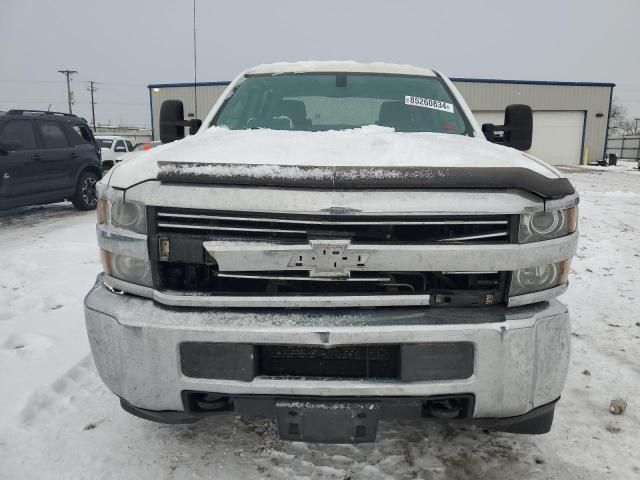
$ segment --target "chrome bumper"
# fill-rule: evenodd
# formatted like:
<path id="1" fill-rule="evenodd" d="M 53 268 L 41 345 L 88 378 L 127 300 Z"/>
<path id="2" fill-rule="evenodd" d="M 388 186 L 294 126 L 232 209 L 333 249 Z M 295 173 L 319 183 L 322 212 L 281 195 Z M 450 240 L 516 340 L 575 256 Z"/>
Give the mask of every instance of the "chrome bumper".
<path id="1" fill-rule="evenodd" d="M 187 390 L 234 394 L 341 396 L 418 396 L 466 393 L 475 394 L 474 418 L 519 416 L 558 398 L 565 382 L 569 359 L 569 316 L 565 307 L 555 300 L 517 308 L 494 307 L 480 308 L 405 308 L 401 309 L 310 311 L 293 310 L 249 311 L 185 309 L 178 311 L 164 307 L 149 299 L 110 292 L 100 277 L 84 301 L 87 329 L 95 363 L 104 382 L 117 395 L 135 407 L 151 410 L 183 411 L 181 392 Z M 471 341 L 475 347 L 474 374 L 465 380 L 425 382 L 273 379 L 258 377 L 251 381 L 193 379 L 181 374 L 178 345 L 186 341 L 201 342 L 268 344 L 294 344 L 331 346 L 360 344 L 442 342 Z"/>
<path id="2" fill-rule="evenodd" d="M 355 271 L 423 271 L 478 272 L 511 271 L 519 269 L 559 262 L 572 257 L 577 250 L 578 234 L 574 233 L 567 236 L 540 242 L 524 244 L 484 244 L 466 245 L 462 244 L 448 245 L 435 244 L 419 245 L 349 245 L 340 250 L 341 254 L 366 259 L 366 264 L 351 267 Z M 308 266 L 296 267 L 292 262 L 292 256 L 314 253 L 314 240 L 307 244 L 295 245 L 280 245 L 264 242 L 226 242 L 206 241 L 202 245 L 216 261 L 221 272 L 241 271 L 245 272 L 266 271 L 309 270 Z M 318 241 L 324 246 L 330 242 Z"/>

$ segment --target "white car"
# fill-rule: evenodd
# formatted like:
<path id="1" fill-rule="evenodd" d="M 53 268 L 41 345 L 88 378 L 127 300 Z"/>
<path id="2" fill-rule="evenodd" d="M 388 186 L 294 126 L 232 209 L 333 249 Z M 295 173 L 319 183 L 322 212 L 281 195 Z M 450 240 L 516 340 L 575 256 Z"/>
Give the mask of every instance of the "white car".
<path id="1" fill-rule="evenodd" d="M 131 159 L 137 157 L 141 154 L 163 143 L 159 141 L 155 141 L 151 142 L 145 142 L 136 144 L 133 150 L 129 152 L 118 154 L 114 160 L 114 164 Z"/>
<path id="2" fill-rule="evenodd" d="M 124 137 L 118 136 L 96 136 L 95 138 L 101 150 L 102 166 L 103 170 L 109 170 L 114 165 L 116 158 L 123 154 L 134 151 L 134 147 L 131 141 Z"/>

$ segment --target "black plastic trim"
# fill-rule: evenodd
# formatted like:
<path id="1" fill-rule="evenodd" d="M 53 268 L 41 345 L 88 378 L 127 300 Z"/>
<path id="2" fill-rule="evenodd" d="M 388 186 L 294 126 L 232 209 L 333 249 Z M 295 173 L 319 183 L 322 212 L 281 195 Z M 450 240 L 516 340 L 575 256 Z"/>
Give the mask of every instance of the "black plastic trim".
<path id="1" fill-rule="evenodd" d="M 203 163 L 187 162 L 159 161 L 158 180 L 167 183 L 197 183 L 235 185 L 254 185 L 258 186 L 351 189 L 404 188 L 450 188 L 517 189 L 528 191 L 546 199 L 554 199 L 574 194 L 575 190 L 567 178 L 550 178 L 526 168 L 510 167 L 367 167 L 345 166 L 296 166 L 274 165 L 269 174 L 260 174 L 261 166 L 256 164 L 243 164 L 243 173 L 232 174 L 234 165 L 226 164 L 208 163 L 202 173 L 196 171 Z M 213 167 L 230 168 L 232 175 L 218 176 L 205 173 Z M 294 176 L 290 173 L 294 169 L 301 174 Z M 189 173 L 181 173 L 182 168 L 187 168 Z"/>
<path id="2" fill-rule="evenodd" d="M 182 374 L 190 378 L 228 380 L 251 382 L 257 377 L 280 378 L 380 379 L 389 379 L 407 382 L 444 381 L 468 379 L 473 374 L 475 366 L 475 350 L 472 342 L 440 342 L 409 344 L 377 344 L 341 345 L 328 348 L 315 345 L 253 344 L 200 342 L 182 342 L 179 347 L 179 355 Z"/>
<path id="3" fill-rule="evenodd" d="M 556 404 L 559 398 L 549 403 L 533 409 L 522 415 L 499 418 L 472 418 L 473 402 L 470 406 L 467 417 L 447 420 L 425 417 L 422 408 L 414 408 L 418 404 L 422 405 L 425 401 L 453 397 L 466 397 L 462 394 L 448 396 L 444 395 L 425 397 L 324 397 L 302 396 L 295 397 L 259 395 L 231 395 L 219 394 L 229 400 L 229 408 L 211 412 L 177 411 L 154 411 L 135 407 L 123 399 L 120 399 L 121 407 L 129 413 L 144 419 L 161 423 L 176 424 L 193 423 L 207 416 L 226 414 L 233 414 L 243 416 L 275 417 L 275 408 L 276 399 L 294 399 L 298 401 L 314 400 L 331 401 L 347 400 L 361 402 L 378 402 L 381 406 L 380 419 L 421 419 L 441 423 L 471 424 L 484 429 L 523 434 L 544 434 L 550 431 L 553 421 Z M 188 395 L 198 392 L 183 391 L 182 395 L 186 406 Z M 242 412 L 237 411 L 238 402 L 242 405 Z"/>

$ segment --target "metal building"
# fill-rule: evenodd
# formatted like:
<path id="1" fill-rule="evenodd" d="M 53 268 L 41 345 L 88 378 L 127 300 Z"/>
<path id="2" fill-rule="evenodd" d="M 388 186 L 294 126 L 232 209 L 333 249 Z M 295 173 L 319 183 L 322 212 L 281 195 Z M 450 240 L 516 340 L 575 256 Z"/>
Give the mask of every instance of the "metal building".
<path id="1" fill-rule="evenodd" d="M 534 113 L 533 143 L 530 153 L 554 165 L 574 165 L 602 160 L 606 151 L 607 131 L 614 83 L 535 81 L 463 78 L 451 78 L 465 98 L 480 123 L 503 124 L 505 106 L 518 103 L 531 105 Z M 177 99 L 183 101 L 186 115 L 196 116 L 192 82 L 171 84 L 151 84 L 149 88 L 153 135 L 157 139 L 159 128 L 159 114 L 160 106 L 164 100 Z M 203 118 L 230 82 L 203 82 L 197 84 L 198 118 Z"/>

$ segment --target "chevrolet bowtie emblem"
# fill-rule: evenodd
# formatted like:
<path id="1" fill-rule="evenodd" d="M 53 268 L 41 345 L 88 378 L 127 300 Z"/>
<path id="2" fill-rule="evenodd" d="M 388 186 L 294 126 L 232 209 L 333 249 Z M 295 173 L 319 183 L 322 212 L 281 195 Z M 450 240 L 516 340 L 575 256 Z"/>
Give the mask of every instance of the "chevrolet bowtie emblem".
<path id="1" fill-rule="evenodd" d="M 353 252 L 348 251 L 351 244 L 351 240 L 310 240 L 311 250 L 295 253 L 291 258 L 288 264 L 289 269 L 304 270 L 309 270 L 310 277 L 349 277 L 351 270 L 355 270 L 362 269 L 366 264 L 369 254 L 361 251 Z"/>

